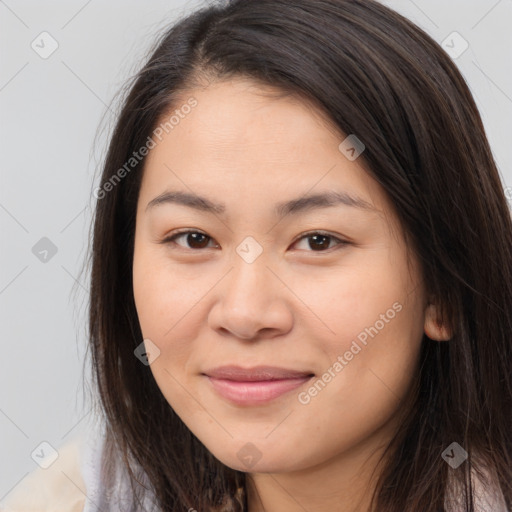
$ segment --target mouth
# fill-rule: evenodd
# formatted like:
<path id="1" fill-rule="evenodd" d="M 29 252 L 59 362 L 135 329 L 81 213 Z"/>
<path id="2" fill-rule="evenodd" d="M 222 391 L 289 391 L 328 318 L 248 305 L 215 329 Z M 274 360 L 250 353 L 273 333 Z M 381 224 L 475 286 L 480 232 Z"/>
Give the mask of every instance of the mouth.
<path id="1" fill-rule="evenodd" d="M 312 372 L 265 366 L 261 366 L 247 369 L 236 366 L 224 366 L 205 371 L 203 374 L 209 381 L 214 391 L 222 397 L 238 405 L 260 405 L 271 401 L 299 387 L 315 376 Z"/>

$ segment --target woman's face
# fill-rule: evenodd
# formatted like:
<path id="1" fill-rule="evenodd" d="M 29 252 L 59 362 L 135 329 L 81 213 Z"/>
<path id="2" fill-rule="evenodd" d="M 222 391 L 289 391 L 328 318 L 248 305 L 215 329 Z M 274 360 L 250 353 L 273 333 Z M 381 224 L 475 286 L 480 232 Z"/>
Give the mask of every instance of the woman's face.
<path id="1" fill-rule="evenodd" d="M 179 122 L 163 133 L 147 157 L 138 203 L 133 270 L 135 303 L 150 360 L 150 369 L 164 397 L 187 426 L 218 459 L 235 470 L 255 472 L 287 472 L 305 469 L 345 455 L 355 448 L 379 446 L 394 428 L 399 406 L 417 369 L 427 304 L 417 262 L 407 265 L 406 248 L 396 217 L 380 186 L 367 175 L 349 140 L 339 147 L 346 137 L 327 127 L 318 112 L 298 100 L 264 97 L 252 82 L 238 79 L 191 92 L 198 105 L 180 110 Z M 170 239 L 178 231 L 192 231 Z"/>

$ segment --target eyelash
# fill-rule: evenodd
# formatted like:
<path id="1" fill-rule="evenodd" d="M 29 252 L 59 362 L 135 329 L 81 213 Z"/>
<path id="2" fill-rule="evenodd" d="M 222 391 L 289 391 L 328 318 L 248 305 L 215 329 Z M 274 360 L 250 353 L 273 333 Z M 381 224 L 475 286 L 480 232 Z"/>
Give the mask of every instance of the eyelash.
<path id="1" fill-rule="evenodd" d="M 185 229 L 173 233 L 169 236 L 159 242 L 162 244 L 172 244 L 177 245 L 183 249 L 188 250 L 194 252 L 198 252 L 204 249 L 200 249 L 184 248 L 175 242 L 177 238 L 183 235 L 187 235 L 193 233 L 203 235 L 212 240 L 207 234 L 197 230 L 185 230 Z M 317 230 L 305 233 L 295 240 L 292 245 L 304 239 L 310 238 L 315 235 L 320 235 L 336 241 L 339 243 L 334 246 L 340 248 L 350 244 L 349 242 L 341 239 L 327 232 Z M 312 252 L 316 253 L 321 252 L 326 252 L 331 251 L 332 247 L 330 249 L 324 250 L 315 251 L 311 250 L 305 252 Z"/>

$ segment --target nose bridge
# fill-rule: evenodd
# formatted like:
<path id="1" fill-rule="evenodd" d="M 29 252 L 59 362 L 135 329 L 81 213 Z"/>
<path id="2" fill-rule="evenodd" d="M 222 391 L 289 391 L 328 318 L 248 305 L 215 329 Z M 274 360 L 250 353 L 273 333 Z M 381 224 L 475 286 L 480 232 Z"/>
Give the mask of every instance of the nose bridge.
<path id="1" fill-rule="evenodd" d="M 212 328 L 230 332 L 238 338 L 251 339 L 263 336 L 272 336 L 279 332 L 285 332 L 291 328 L 292 322 L 292 317 L 288 307 L 282 302 L 279 289 L 281 285 L 269 269 L 270 255 L 263 251 L 263 247 L 254 240 L 247 239 L 237 246 L 230 262 L 230 269 L 216 297 L 216 302 L 210 314 L 209 321 Z"/>
<path id="2" fill-rule="evenodd" d="M 267 267 L 269 262 L 268 254 L 264 251 L 263 246 L 254 238 L 248 235 L 235 249 L 232 260 L 233 267 L 228 278 L 230 291 L 228 293 L 234 296 L 235 300 L 246 302 L 261 299 L 260 295 L 268 288 L 271 273 Z"/>

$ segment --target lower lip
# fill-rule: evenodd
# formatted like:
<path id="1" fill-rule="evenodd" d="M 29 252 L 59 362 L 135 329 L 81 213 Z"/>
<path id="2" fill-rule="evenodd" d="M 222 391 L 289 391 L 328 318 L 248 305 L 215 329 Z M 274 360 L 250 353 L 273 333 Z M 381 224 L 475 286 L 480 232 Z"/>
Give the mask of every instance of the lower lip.
<path id="1" fill-rule="evenodd" d="M 225 398 L 239 405 L 258 405 L 263 404 L 297 388 L 312 378 L 312 376 L 307 376 L 298 378 L 253 382 L 219 379 L 207 376 L 216 392 Z"/>

